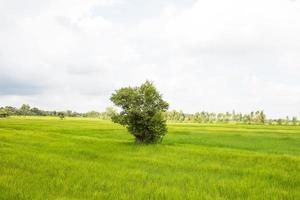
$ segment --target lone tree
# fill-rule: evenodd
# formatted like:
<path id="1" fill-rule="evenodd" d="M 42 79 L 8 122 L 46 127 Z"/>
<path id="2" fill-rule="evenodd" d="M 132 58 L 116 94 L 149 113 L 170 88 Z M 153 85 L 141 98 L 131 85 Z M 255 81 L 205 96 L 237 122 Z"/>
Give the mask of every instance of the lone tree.
<path id="1" fill-rule="evenodd" d="M 161 142 L 163 137 L 167 133 L 166 121 L 163 116 L 163 112 L 167 111 L 169 104 L 162 99 L 162 95 L 158 92 L 152 82 L 147 81 L 139 87 L 126 87 L 115 91 L 110 98 L 113 103 L 117 106 L 121 108 L 121 112 L 117 113 L 112 116 L 112 121 L 120 124 L 126 127 L 131 134 L 135 136 L 136 143 L 156 143 Z"/>

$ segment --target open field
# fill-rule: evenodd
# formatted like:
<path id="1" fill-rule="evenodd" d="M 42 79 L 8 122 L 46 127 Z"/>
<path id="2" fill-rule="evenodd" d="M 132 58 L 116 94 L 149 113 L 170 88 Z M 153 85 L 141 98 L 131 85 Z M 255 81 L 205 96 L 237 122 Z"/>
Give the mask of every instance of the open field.
<path id="1" fill-rule="evenodd" d="M 0 119 L 0 199 L 6 200 L 27 199 L 147 199 L 257 199 L 300 199 L 300 126 L 215 125 L 183 124 L 169 124 L 169 132 L 161 145 L 135 145 L 132 138 L 123 127 L 107 121 L 84 119 L 69 118 L 62 120 L 55 118 L 23 118 L 11 117 L 4 119 Z"/>

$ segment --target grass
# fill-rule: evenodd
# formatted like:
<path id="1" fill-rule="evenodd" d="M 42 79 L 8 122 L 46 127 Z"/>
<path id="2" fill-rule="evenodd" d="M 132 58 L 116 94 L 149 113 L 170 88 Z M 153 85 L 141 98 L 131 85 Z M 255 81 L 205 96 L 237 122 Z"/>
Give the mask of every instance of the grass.
<path id="1" fill-rule="evenodd" d="M 55 199 L 59 200 L 76 199 L 180 199 L 273 199 L 300 199 L 300 126 L 267 126 L 245 125 L 210 125 L 188 124 L 169 124 L 169 132 L 161 145 L 133 145 L 133 139 L 124 128 L 111 122 L 98 120 L 69 118 L 62 120 L 55 118 L 11 117 L 0 120 L 0 199 L 6 200 L 29 199 Z"/>

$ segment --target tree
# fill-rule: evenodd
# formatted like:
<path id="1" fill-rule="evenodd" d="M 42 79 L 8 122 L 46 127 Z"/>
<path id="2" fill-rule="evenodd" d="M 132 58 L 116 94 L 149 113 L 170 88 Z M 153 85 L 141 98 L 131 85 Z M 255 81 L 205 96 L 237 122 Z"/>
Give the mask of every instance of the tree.
<path id="1" fill-rule="evenodd" d="M 57 114 L 58 116 L 61 120 L 65 118 L 65 113 L 63 112 L 58 112 Z"/>
<path id="2" fill-rule="evenodd" d="M 290 120 L 288 116 L 286 116 L 285 124 L 288 125 L 289 125 L 289 122 Z"/>
<path id="3" fill-rule="evenodd" d="M 100 112 L 94 111 L 90 111 L 86 113 L 85 116 L 85 117 L 94 118 L 100 118 L 101 114 Z"/>
<path id="4" fill-rule="evenodd" d="M 297 117 L 293 117 L 292 120 L 293 125 L 297 125 L 298 122 Z"/>
<path id="5" fill-rule="evenodd" d="M 9 116 L 9 114 L 5 109 L 1 108 L 0 109 L 0 118 L 4 118 Z"/>
<path id="6" fill-rule="evenodd" d="M 115 91 L 110 98 L 113 103 L 117 106 L 121 108 L 121 112 L 113 115 L 112 117 L 112 121 L 120 124 L 126 127 L 130 133 L 134 135 L 136 143 L 154 143 L 161 142 L 163 137 L 167 133 L 166 121 L 163 116 L 163 112 L 167 111 L 169 104 L 162 99 L 162 95 L 158 92 L 152 82 L 147 81 L 139 87 L 126 87 Z"/>
<path id="7" fill-rule="evenodd" d="M 20 107 L 19 111 L 21 116 L 22 115 L 26 115 L 24 116 L 29 115 L 31 114 L 30 110 L 30 106 L 28 104 L 24 104 Z"/>
<path id="8" fill-rule="evenodd" d="M 43 116 L 44 115 L 43 111 L 35 107 L 30 109 L 32 115 Z"/>
<path id="9" fill-rule="evenodd" d="M 112 107 L 107 107 L 105 113 L 105 117 L 106 119 L 110 119 L 117 114 L 117 111 Z"/>
<path id="10" fill-rule="evenodd" d="M 266 116 L 263 111 L 260 111 L 258 115 L 258 122 L 262 124 L 264 124 L 266 119 Z"/>
<path id="11" fill-rule="evenodd" d="M 283 120 L 282 119 L 278 119 L 277 122 L 278 125 L 282 125 Z"/>

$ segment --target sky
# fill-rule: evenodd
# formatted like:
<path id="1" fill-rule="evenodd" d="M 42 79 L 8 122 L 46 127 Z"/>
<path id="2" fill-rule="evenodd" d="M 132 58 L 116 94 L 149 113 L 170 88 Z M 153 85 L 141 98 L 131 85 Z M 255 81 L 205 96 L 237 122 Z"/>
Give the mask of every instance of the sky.
<path id="1" fill-rule="evenodd" d="M 112 104 L 109 99 L 111 94 L 120 87 L 136 86 L 150 79 L 170 104 L 170 108 L 192 113 L 199 111 L 220 112 L 233 111 L 246 113 L 256 110 L 264 110 L 268 116 L 275 117 L 296 116 L 300 118 L 300 0 L 154 0 L 148 1 L 140 0 L 0 0 L 0 106 L 19 106 L 24 103 L 44 109 L 53 110 L 74 110 L 80 112 L 93 110 L 102 111 Z"/>

